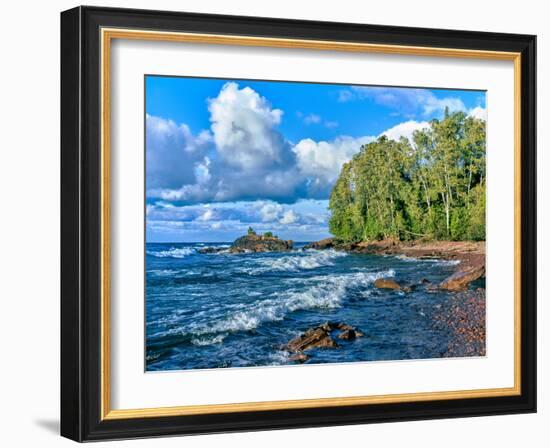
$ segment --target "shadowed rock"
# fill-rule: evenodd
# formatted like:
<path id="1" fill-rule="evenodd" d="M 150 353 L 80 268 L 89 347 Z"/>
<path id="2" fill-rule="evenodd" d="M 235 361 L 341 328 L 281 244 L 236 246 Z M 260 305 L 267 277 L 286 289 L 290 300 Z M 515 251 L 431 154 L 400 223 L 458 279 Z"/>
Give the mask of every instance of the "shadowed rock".
<path id="1" fill-rule="evenodd" d="M 197 252 L 201 254 L 207 254 L 218 253 L 227 250 L 227 247 L 206 247 L 202 248 L 199 248 Z"/>
<path id="2" fill-rule="evenodd" d="M 338 334 L 338 339 L 347 340 L 353 340 L 357 338 L 358 337 L 362 336 L 362 333 L 358 332 L 353 329 L 347 329 L 349 330 L 345 330 Z"/>
<path id="3" fill-rule="evenodd" d="M 337 336 L 340 340 L 351 341 L 364 335 L 361 331 L 350 325 L 338 322 L 326 322 L 316 327 L 308 329 L 306 332 L 294 338 L 281 348 L 294 353 L 289 359 L 296 362 L 306 362 L 310 357 L 302 352 L 313 349 L 321 349 L 338 348 L 339 346 L 334 340 L 332 336 L 333 332 L 338 332 Z"/>
<path id="4" fill-rule="evenodd" d="M 332 238 L 328 238 L 315 242 L 313 242 L 303 247 L 306 249 L 315 249 L 322 250 L 332 248 L 334 245 L 334 239 Z"/>

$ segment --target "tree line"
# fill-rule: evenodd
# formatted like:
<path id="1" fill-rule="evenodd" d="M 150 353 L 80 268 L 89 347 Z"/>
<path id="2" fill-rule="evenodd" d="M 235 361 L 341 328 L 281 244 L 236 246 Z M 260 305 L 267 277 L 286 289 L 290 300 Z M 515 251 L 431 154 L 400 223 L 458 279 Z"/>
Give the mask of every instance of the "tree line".
<path id="1" fill-rule="evenodd" d="M 396 141 L 383 136 L 371 143 L 362 146 L 360 152 L 344 165 L 330 196 L 329 207 L 331 214 L 329 230 L 336 238 L 346 241 L 369 241 L 390 238 L 400 240 L 424 239 L 485 240 L 486 167 L 485 152 L 485 121 L 457 112 L 450 114 L 447 109 L 443 119 L 431 121 L 430 126 L 414 132 L 412 142 L 405 138 Z"/>

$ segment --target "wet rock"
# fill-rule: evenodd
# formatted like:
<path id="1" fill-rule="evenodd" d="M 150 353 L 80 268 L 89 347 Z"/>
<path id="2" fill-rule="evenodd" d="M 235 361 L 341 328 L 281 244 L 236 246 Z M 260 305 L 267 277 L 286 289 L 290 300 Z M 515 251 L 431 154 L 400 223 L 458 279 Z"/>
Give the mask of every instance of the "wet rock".
<path id="1" fill-rule="evenodd" d="M 364 334 L 353 329 L 349 329 L 342 331 L 338 336 L 337 335 L 338 339 L 347 340 L 353 340 L 364 335 Z"/>
<path id="2" fill-rule="evenodd" d="M 454 273 L 439 284 L 439 289 L 451 291 L 463 291 L 468 289 L 470 283 L 485 275 L 485 265 L 481 263 L 473 264 L 465 268 Z"/>
<path id="3" fill-rule="evenodd" d="M 294 362 L 303 363 L 310 359 L 310 356 L 306 355 L 308 354 L 300 353 L 295 353 L 289 357 L 289 360 Z"/>
<path id="4" fill-rule="evenodd" d="M 380 289 L 382 289 L 401 290 L 402 288 L 396 281 L 389 279 L 383 278 L 379 278 L 381 279 L 377 279 L 374 283 L 374 287 Z"/>
<path id="5" fill-rule="evenodd" d="M 227 250 L 227 247 L 224 248 L 220 247 L 206 247 L 198 249 L 198 253 L 203 254 L 209 254 L 223 252 L 221 251 Z"/>
<path id="6" fill-rule="evenodd" d="M 286 347 L 290 352 L 299 352 L 317 348 L 337 348 L 338 346 L 327 331 L 320 327 L 308 330 L 303 334 L 291 340 Z"/>
<path id="7" fill-rule="evenodd" d="M 271 252 L 288 251 L 293 248 L 293 240 L 282 240 L 276 237 L 258 235 L 256 234 L 250 234 L 236 239 L 228 251 L 232 253 L 255 252 Z"/>
<path id="8" fill-rule="evenodd" d="M 336 337 L 341 340 L 350 341 L 365 335 L 361 331 L 354 327 L 345 323 L 339 322 L 332 322 L 328 321 L 316 327 L 308 329 L 306 332 L 294 338 L 281 348 L 294 353 L 290 358 L 292 361 L 305 362 L 309 357 L 303 361 L 303 352 L 311 349 L 328 348 L 338 348 L 339 346 L 333 338 L 334 332 L 338 332 Z"/>

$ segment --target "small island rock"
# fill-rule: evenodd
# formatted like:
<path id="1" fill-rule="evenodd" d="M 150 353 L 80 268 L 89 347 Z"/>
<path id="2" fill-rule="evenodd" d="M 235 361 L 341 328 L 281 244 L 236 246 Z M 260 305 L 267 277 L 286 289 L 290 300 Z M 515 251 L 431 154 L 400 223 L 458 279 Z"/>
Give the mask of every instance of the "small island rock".
<path id="1" fill-rule="evenodd" d="M 288 251 L 293 248 L 293 241 L 289 240 L 282 240 L 275 236 L 258 235 L 254 233 L 249 233 L 249 234 L 241 237 L 234 241 L 234 242 L 228 251 L 232 253 L 255 252 L 269 252 Z"/>

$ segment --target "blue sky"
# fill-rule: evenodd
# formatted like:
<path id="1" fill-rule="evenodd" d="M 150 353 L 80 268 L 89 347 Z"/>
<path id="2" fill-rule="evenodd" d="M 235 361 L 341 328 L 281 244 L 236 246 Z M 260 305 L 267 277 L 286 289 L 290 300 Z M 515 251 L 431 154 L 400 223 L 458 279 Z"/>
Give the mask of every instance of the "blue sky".
<path id="1" fill-rule="evenodd" d="M 280 82 L 146 76 L 146 162 L 147 242 L 204 241 L 232 241 L 252 225 L 258 232 L 273 231 L 282 237 L 300 241 L 310 241 L 328 236 L 328 197 L 343 163 L 347 161 L 365 144 L 384 134 L 390 138 L 411 137 L 414 130 L 429 126 L 429 120 L 442 117 L 445 107 L 485 119 L 485 93 L 478 91 L 445 90 Z"/>

